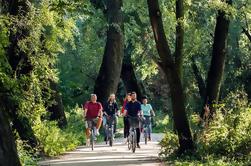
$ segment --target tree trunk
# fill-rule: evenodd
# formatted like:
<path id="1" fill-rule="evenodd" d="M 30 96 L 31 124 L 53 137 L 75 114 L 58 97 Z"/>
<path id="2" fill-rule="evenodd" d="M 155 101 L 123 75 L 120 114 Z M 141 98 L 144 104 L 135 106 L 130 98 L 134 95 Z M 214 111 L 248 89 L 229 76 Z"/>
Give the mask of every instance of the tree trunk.
<path id="1" fill-rule="evenodd" d="M 175 54 L 175 64 L 177 72 L 182 82 L 183 78 L 183 50 L 184 32 L 184 22 L 183 24 L 184 18 L 184 9 L 183 0 L 176 0 L 176 18 L 177 22 L 176 31 L 176 36 L 175 51 L 174 56 Z"/>
<path id="2" fill-rule="evenodd" d="M 208 74 L 207 81 L 206 90 L 206 94 L 204 100 L 204 105 L 209 103 L 210 107 L 210 118 L 215 113 L 215 109 L 212 104 L 216 104 L 218 103 L 221 84 L 222 79 L 224 70 L 226 53 L 227 49 L 226 42 L 227 44 L 227 37 L 229 28 L 230 20 L 226 18 L 226 16 L 224 12 L 223 11 L 219 11 L 217 17 L 215 30 L 213 47 L 211 63 Z M 227 0 L 229 1 L 225 2 L 231 5 L 232 4 L 232 0 Z M 202 109 L 201 116 L 202 118 L 204 114 L 204 109 Z"/>
<path id="3" fill-rule="evenodd" d="M 122 65 L 123 53 L 124 49 L 123 38 L 123 33 L 122 10 L 121 11 L 122 4 L 122 0 L 111 0 L 107 1 L 107 16 L 109 25 L 107 33 L 107 39 L 104 53 L 102 62 L 97 79 L 96 80 L 94 89 L 94 93 L 96 93 L 100 102 L 103 103 L 105 102 L 111 93 L 116 93 L 120 77 Z"/>
<path id="4" fill-rule="evenodd" d="M 195 78 L 197 82 L 199 90 L 199 93 L 202 99 L 203 97 L 204 99 L 205 95 L 206 89 L 204 80 L 201 75 L 199 70 L 193 57 L 192 59 L 192 66 L 193 72 L 195 76 Z"/>
<path id="5" fill-rule="evenodd" d="M 133 91 L 137 93 L 137 97 L 140 101 L 141 100 L 144 94 L 143 95 L 143 91 L 140 86 L 135 74 L 132 62 L 131 55 L 133 48 L 132 44 L 129 41 L 129 43 L 125 50 L 125 53 L 122 66 L 121 77 L 125 86 L 125 88 L 127 92 L 131 92 Z"/>
<path id="6" fill-rule="evenodd" d="M 48 107 L 48 111 L 51 113 L 50 118 L 50 120 L 54 120 L 58 122 L 58 126 L 61 128 L 65 127 L 67 124 L 67 120 L 65 115 L 64 108 L 61 95 L 59 91 L 59 88 L 57 83 L 51 80 L 50 81 L 50 89 L 53 90 L 52 97 L 51 101 L 52 100 L 54 99 L 54 101 L 51 106 Z"/>
<path id="7" fill-rule="evenodd" d="M 243 31 L 242 32 L 246 35 L 250 42 L 251 42 L 251 35 L 249 31 L 247 30 L 249 29 L 245 29 L 243 26 L 242 29 Z"/>
<path id="8" fill-rule="evenodd" d="M 182 153 L 188 150 L 193 150 L 194 146 L 189 125 L 186 114 L 185 109 L 184 93 L 183 91 L 181 79 L 179 74 L 180 70 L 177 71 L 176 63 L 172 58 L 171 51 L 168 44 L 164 31 L 161 13 L 160 10 L 158 0 L 147 0 L 148 4 L 150 20 L 153 31 L 157 49 L 161 61 L 158 64 L 163 70 L 167 78 L 170 88 L 171 97 L 173 113 L 174 124 L 178 134 L 180 147 L 179 148 L 179 152 Z M 183 41 L 178 43 L 183 44 Z M 178 50 L 175 50 L 177 55 Z M 178 48 L 182 48 L 180 45 L 177 49 Z"/>
<path id="9" fill-rule="evenodd" d="M 8 61 L 12 69 L 12 77 L 18 79 L 23 75 L 25 75 L 29 76 L 33 69 L 33 64 L 32 66 L 31 62 L 25 52 L 21 50 L 18 44 L 19 41 L 22 40 L 29 35 L 29 29 L 26 27 L 22 25 L 16 27 L 16 31 L 15 33 L 12 29 L 10 32 L 9 38 L 10 44 L 7 51 L 7 55 Z M 18 103 L 13 103 L 13 101 L 8 101 L 9 104 L 6 105 L 6 108 L 8 108 L 11 117 L 13 121 L 13 128 L 16 129 L 20 136 L 22 140 L 27 141 L 27 142 L 31 147 L 35 147 L 38 143 L 33 131 L 30 125 L 28 118 L 24 117 L 19 117 L 18 114 Z M 11 0 L 9 2 L 5 2 L 6 4 L 4 5 L 8 8 L 8 12 L 10 15 L 17 16 L 26 16 L 30 9 L 29 6 L 30 1 L 26 0 Z M 28 87 L 28 85 L 23 85 L 21 88 L 25 91 Z"/>
<path id="10" fill-rule="evenodd" d="M 11 130 L 7 116 L 8 115 L 4 112 L 6 111 L 1 109 L 3 108 L 1 105 L 0 110 L 1 108 L 0 113 L 0 166 L 21 166 L 17 152 L 17 151 L 14 138 L 12 134 L 12 130 Z"/>

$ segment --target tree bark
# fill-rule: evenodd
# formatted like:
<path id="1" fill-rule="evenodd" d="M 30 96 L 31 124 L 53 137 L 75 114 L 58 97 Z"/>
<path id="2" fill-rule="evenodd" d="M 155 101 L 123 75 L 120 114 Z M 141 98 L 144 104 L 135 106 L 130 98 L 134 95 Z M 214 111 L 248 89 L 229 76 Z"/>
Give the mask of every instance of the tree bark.
<path id="1" fill-rule="evenodd" d="M 143 91 L 140 86 L 135 74 L 134 69 L 132 62 L 131 55 L 133 48 L 132 44 L 129 41 L 129 43 L 125 50 L 125 53 L 122 66 L 121 77 L 125 86 L 126 92 L 131 92 L 133 91 L 137 93 L 137 96 L 138 100 L 141 100 L 144 94 L 143 95 Z"/>
<path id="2" fill-rule="evenodd" d="M 11 130 L 9 122 L 5 110 L 1 109 L 4 107 L 2 105 L 0 108 L 0 166 L 21 166 L 17 152 L 17 151 L 14 138 L 12 134 L 12 130 Z"/>
<path id="3" fill-rule="evenodd" d="M 195 78 L 197 82 L 199 90 L 199 93 L 202 99 L 203 98 L 204 100 L 205 96 L 206 88 L 204 80 L 201 75 L 199 70 L 193 57 L 192 59 L 192 66 L 193 72 L 195 76 Z"/>
<path id="4" fill-rule="evenodd" d="M 251 43 L 251 35 L 249 31 L 247 30 L 249 29 L 245 29 L 243 26 L 242 28 L 243 32 L 248 38 Z"/>
<path id="5" fill-rule="evenodd" d="M 107 15 L 109 27 L 108 27 L 106 44 L 102 62 L 97 79 L 96 80 L 94 88 L 94 93 L 97 94 L 98 98 L 99 101 L 104 104 L 104 103 L 107 99 L 111 93 L 116 93 L 120 77 L 122 66 L 123 53 L 124 49 L 123 38 L 123 33 L 122 10 L 121 11 L 122 4 L 122 0 L 110 0 L 108 1 L 107 2 Z"/>
<path id="6" fill-rule="evenodd" d="M 16 27 L 16 31 L 15 33 L 12 29 L 10 32 L 9 38 L 10 44 L 7 51 L 7 55 L 8 61 L 12 69 L 12 77 L 18 79 L 23 75 L 25 75 L 29 76 L 33 69 L 33 64 L 32 66 L 31 62 L 25 52 L 21 50 L 18 44 L 19 41 L 22 40 L 29 35 L 29 29 L 26 27 L 21 25 Z M 13 122 L 13 128 L 16 129 L 20 136 L 22 140 L 27 141 L 27 142 L 31 147 L 35 147 L 38 143 L 33 131 L 30 125 L 29 121 L 27 117 L 22 117 L 18 116 L 18 103 L 13 103 L 13 101 L 8 101 L 9 104 L 5 105 L 8 109 Z M 5 2 L 5 6 L 7 7 L 8 11 L 9 14 L 13 16 L 26 16 L 30 9 L 29 6 L 29 0 L 10 0 L 9 2 Z M 23 85 L 21 88 L 25 91 L 28 87 L 28 85 Z"/>
<path id="7" fill-rule="evenodd" d="M 227 41 L 227 37 L 229 28 L 230 20 L 226 18 L 226 15 L 224 11 L 219 11 L 217 17 L 215 31 L 214 35 L 214 39 L 212 55 L 211 63 L 208 74 L 206 88 L 206 94 L 204 100 L 204 105 L 209 103 L 210 107 L 210 118 L 215 113 L 215 109 L 212 104 L 216 104 L 218 103 L 221 84 L 223 76 L 224 70 L 226 53 L 227 49 L 226 45 Z M 232 0 L 228 0 L 227 2 L 230 6 L 232 4 Z M 203 117 L 205 109 L 202 109 L 201 116 L 202 117 Z"/>
<path id="8" fill-rule="evenodd" d="M 176 31 L 176 36 L 175 51 L 174 56 L 175 54 L 175 63 L 176 69 L 181 80 L 182 82 L 183 78 L 183 50 L 184 32 L 184 26 L 183 22 L 184 16 L 184 9 L 183 0 L 176 0 L 176 18 L 177 22 Z"/>
<path id="9" fill-rule="evenodd" d="M 174 124 L 178 134 L 180 147 L 179 148 L 179 152 L 182 153 L 188 150 L 193 150 L 194 146 L 185 110 L 185 102 L 181 79 L 178 71 L 177 70 L 176 64 L 172 57 L 171 51 L 168 44 L 164 31 L 161 13 L 160 10 L 158 0 L 147 0 L 151 24 L 153 31 L 157 49 L 160 59 L 159 65 L 163 70 L 167 78 L 170 88 L 171 97 L 173 114 Z M 175 50 L 177 55 L 178 50 Z M 181 41 L 178 43 L 183 44 Z M 178 48 L 183 48 L 179 46 Z M 182 2 L 177 2 L 180 3 Z"/>

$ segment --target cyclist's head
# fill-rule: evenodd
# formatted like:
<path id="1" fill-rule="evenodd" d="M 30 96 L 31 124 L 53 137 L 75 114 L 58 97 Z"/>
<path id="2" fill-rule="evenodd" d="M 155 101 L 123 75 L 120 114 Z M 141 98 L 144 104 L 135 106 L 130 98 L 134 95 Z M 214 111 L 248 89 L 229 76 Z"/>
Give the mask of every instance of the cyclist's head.
<path id="1" fill-rule="evenodd" d="M 132 92 L 131 95 L 131 97 L 133 101 L 137 99 L 137 95 L 136 92 Z"/>
<path id="2" fill-rule="evenodd" d="M 147 104 L 148 101 L 146 96 L 143 96 L 142 99 L 143 104 Z"/>
<path id="3" fill-rule="evenodd" d="M 115 97 L 116 99 L 115 94 L 111 94 L 108 99 L 108 101 L 115 101 Z"/>
<path id="4" fill-rule="evenodd" d="M 95 94 L 91 94 L 91 100 L 92 102 L 96 102 L 97 100 L 97 95 Z"/>

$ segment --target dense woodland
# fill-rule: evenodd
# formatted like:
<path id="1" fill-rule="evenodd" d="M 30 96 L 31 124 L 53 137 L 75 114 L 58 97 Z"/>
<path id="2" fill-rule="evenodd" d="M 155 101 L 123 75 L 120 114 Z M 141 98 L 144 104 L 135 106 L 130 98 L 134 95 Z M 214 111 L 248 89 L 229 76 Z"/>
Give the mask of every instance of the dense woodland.
<path id="1" fill-rule="evenodd" d="M 247 0 L 136 0 L 0 0 L 0 166 L 36 165 L 37 161 L 46 156 L 56 156 L 66 151 L 72 150 L 85 143 L 84 129 L 81 104 L 89 99 L 91 93 L 96 93 L 100 102 L 104 103 L 111 93 L 116 93 L 120 106 L 127 92 L 137 91 L 139 101 L 143 95 L 147 95 L 157 113 L 157 127 L 161 128 L 166 134 L 161 143 L 162 149 L 160 156 L 167 164 L 184 165 L 247 165 L 251 163 L 251 30 L 251 1 Z M 205 109 L 205 105 L 209 105 L 209 110 Z"/>

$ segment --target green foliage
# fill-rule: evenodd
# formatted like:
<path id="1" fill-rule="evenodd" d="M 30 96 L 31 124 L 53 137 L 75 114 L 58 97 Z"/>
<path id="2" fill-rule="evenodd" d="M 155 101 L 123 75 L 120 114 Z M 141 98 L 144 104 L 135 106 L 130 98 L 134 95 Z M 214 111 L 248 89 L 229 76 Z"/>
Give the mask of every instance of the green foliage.
<path id="1" fill-rule="evenodd" d="M 36 166 L 37 164 L 38 159 L 39 159 L 34 151 L 31 147 L 21 140 L 19 139 L 18 138 L 16 142 L 17 146 L 18 154 L 20 161 L 23 166 Z"/>
<path id="2" fill-rule="evenodd" d="M 194 136 L 195 142 L 197 148 L 193 155 L 189 154 L 182 156 L 176 156 L 175 152 L 178 146 L 178 136 L 171 132 L 167 132 L 164 138 L 161 142 L 162 150 L 160 156 L 166 159 L 168 163 L 171 163 L 175 165 L 200 165 L 204 164 L 209 165 L 246 165 L 250 163 L 251 157 L 250 149 L 251 145 L 250 133 L 251 131 L 251 110 L 250 106 L 247 101 L 245 93 L 241 92 L 237 92 L 235 93 L 231 93 L 225 98 L 224 103 L 217 111 L 217 113 L 214 119 L 210 124 L 208 128 L 201 130 L 198 129 L 198 121 L 195 116 L 196 115 L 191 115 L 191 122 L 196 124 L 191 125 L 194 132 Z"/>
<path id="3" fill-rule="evenodd" d="M 36 124 L 34 128 L 35 133 L 41 144 L 41 147 L 44 151 L 46 155 L 51 156 L 55 156 L 63 153 L 67 151 L 75 149 L 77 146 L 82 144 L 85 142 L 84 125 L 82 115 L 82 109 L 80 109 L 76 107 L 76 108 L 72 110 L 70 115 L 70 117 L 68 113 L 68 124 L 67 128 L 63 129 L 64 130 L 59 129 L 56 122 L 48 121 L 40 121 L 42 122 Z"/>

